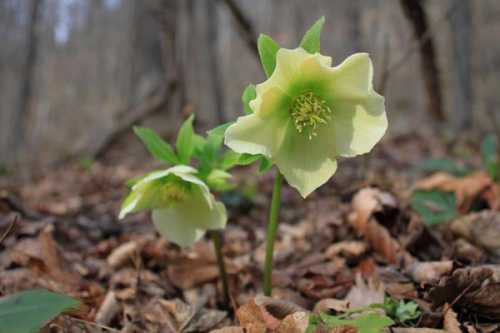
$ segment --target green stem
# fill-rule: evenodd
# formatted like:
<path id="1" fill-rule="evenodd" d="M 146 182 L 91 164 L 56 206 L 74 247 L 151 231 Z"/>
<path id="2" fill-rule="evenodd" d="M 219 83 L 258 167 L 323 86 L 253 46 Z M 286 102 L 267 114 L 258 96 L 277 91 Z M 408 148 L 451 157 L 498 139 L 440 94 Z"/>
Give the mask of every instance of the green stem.
<path id="1" fill-rule="evenodd" d="M 271 204 L 269 216 L 267 233 L 266 240 L 266 253 L 264 271 L 264 294 L 267 296 L 271 296 L 272 288 L 272 270 L 274 246 L 278 225 L 279 219 L 278 221 L 280 206 L 281 192 L 282 180 L 282 176 L 278 169 L 276 172 Z"/>
<path id="2" fill-rule="evenodd" d="M 223 301 L 225 306 L 229 307 L 229 292 L 228 277 L 224 261 L 222 250 L 222 235 L 221 231 L 217 230 L 212 230 L 214 231 L 210 231 L 210 236 L 213 242 L 215 252 L 220 276 L 222 282 L 223 292 Z"/>

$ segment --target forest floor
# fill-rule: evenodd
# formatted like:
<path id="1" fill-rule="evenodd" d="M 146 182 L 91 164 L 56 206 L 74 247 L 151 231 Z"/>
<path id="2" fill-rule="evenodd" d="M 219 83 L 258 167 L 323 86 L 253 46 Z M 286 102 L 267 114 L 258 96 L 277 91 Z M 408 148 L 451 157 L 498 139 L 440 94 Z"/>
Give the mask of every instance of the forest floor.
<path id="1" fill-rule="evenodd" d="M 394 300 L 399 312 L 392 315 L 394 332 L 500 332 L 500 189 L 482 169 L 477 153 L 478 145 L 459 144 L 445 145 L 440 141 L 411 134 L 387 140 L 369 155 L 341 161 L 338 172 L 329 183 L 304 200 L 290 187 L 283 188 L 278 242 L 275 249 L 272 299 L 261 296 L 265 230 L 272 185 L 272 172 L 260 174 L 255 170 L 242 169 L 235 172 L 239 190 L 227 193 L 221 198 L 228 208 L 230 219 L 224 234 L 224 253 L 230 277 L 231 305 L 223 307 L 221 287 L 211 243 L 205 239 L 184 250 L 156 235 L 148 213 L 132 214 L 119 223 L 117 216 L 127 180 L 151 168 L 151 162 L 137 161 L 127 164 L 125 153 L 111 161 L 71 164 L 45 174 L 36 181 L 22 184 L 3 177 L 0 183 L 0 296 L 32 288 L 44 288 L 70 295 L 81 300 L 85 305 L 52 321 L 47 332 L 215 332 L 224 333 L 251 332 L 304 332 L 310 313 L 342 314 L 351 309 Z M 444 172 L 433 173 L 417 168 L 424 160 L 437 156 L 457 159 L 472 171 L 460 178 Z M 321 328 L 317 332 L 373 332 L 346 326 L 333 329 Z M 417 192 L 430 194 L 431 198 L 415 196 Z M 440 197 L 443 192 L 453 196 Z"/>

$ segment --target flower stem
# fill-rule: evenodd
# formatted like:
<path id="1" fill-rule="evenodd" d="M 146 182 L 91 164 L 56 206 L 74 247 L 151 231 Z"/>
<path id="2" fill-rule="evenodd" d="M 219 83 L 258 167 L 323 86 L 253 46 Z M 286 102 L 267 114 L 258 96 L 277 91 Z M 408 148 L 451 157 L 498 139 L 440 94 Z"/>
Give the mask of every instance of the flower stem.
<path id="1" fill-rule="evenodd" d="M 269 216 L 266 240 L 266 253 L 264 271 L 264 294 L 267 296 L 271 296 L 272 288 L 272 270 L 274 246 L 278 225 L 279 219 L 278 221 L 280 206 L 281 192 L 282 180 L 282 176 L 278 169 L 276 172 L 271 204 Z"/>
<path id="2" fill-rule="evenodd" d="M 222 250 L 222 236 L 221 231 L 217 230 L 210 231 L 210 236 L 212 240 L 214 247 L 215 252 L 220 276 L 222 282 L 223 292 L 223 301 L 225 306 L 229 307 L 229 292 L 228 277 L 224 261 Z"/>

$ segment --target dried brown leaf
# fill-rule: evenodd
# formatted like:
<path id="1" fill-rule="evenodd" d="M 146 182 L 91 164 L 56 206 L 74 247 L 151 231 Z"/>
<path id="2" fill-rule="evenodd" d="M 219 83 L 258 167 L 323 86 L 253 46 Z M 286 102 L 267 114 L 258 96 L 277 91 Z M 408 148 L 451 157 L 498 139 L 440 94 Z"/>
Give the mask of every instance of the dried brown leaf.
<path id="1" fill-rule="evenodd" d="M 463 213 L 469 211 L 471 205 L 474 199 L 475 199 L 492 185 L 493 183 L 491 179 L 487 173 L 483 171 L 478 171 L 465 177 L 459 178 L 443 172 L 436 173 L 427 178 L 420 180 L 415 185 L 416 189 L 427 190 L 438 189 L 449 192 L 454 192 L 456 196 L 457 206 Z"/>
<path id="2" fill-rule="evenodd" d="M 370 305 L 376 303 L 383 303 L 385 295 L 385 290 L 384 286 L 380 283 L 375 282 L 373 279 L 369 279 L 367 284 L 361 275 L 356 275 L 355 284 L 351 289 L 345 299 L 349 304 L 352 308 L 356 308 Z"/>
<path id="3" fill-rule="evenodd" d="M 447 275 L 452 272 L 453 266 L 453 262 L 448 260 L 446 261 L 424 262 L 414 262 L 409 266 L 408 270 L 414 281 L 419 283 L 438 281 L 442 276 Z"/>
<path id="4" fill-rule="evenodd" d="M 457 319 L 457 315 L 453 309 L 449 307 L 450 306 L 446 303 L 444 307 L 446 312 L 444 313 L 443 328 L 449 333 L 462 333 L 462 331 L 460 328 L 460 324 Z"/>

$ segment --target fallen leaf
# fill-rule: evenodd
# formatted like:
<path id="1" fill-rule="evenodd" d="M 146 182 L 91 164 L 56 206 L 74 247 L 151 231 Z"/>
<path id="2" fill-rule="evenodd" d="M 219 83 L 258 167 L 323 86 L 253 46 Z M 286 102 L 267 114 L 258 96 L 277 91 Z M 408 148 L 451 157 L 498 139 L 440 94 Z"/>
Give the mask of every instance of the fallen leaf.
<path id="1" fill-rule="evenodd" d="M 384 212 L 390 215 L 397 209 L 397 204 L 395 198 L 387 192 L 383 192 L 374 188 L 366 188 L 359 191 L 354 197 L 352 203 L 353 212 L 349 217 L 350 222 L 359 234 L 364 236 L 376 252 L 382 254 L 388 262 L 395 264 L 398 260 L 412 261 L 413 259 L 400 245 L 398 241 L 393 238 L 387 229 L 376 221 L 375 214 L 384 216 Z"/>
<path id="2" fill-rule="evenodd" d="M 367 306 L 371 304 L 380 303 L 384 303 L 385 291 L 384 286 L 380 283 L 376 283 L 373 279 L 369 279 L 367 284 L 364 280 L 360 275 L 356 275 L 355 284 L 351 289 L 345 299 L 349 304 L 351 308 L 355 308 Z"/>
<path id="3" fill-rule="evenodd" d="M 334 299 L 328 298 L 330 299 L 324 299 L 318 302 L 314 307 L 313 312 L 317 314 L 324 313 L 329 313 L 333 314 L 345 312 L 349 310 L 350 304 L 348 300 L 342 300 Z"/>
<path id="4" fill-rule="evenodd" d="M 481 266 L 464 268 L 455 270 L 451 276 L 442 278 L 438 285 L 430 290 L 429 297 L 436 306 L 446 303 L 453 303 L 457 309 L 463 307 L 480 316 L 500 320 L 500 283 L 496 274 L 496 270 L 487 265 Z"/>
<path id="5" fill-rule="evenodd" d="M 447 192 L 451 192 L 455 193 L 457 206 L 461 212 L 465 212 L 469 211 L 472 202 L 481 194 L 491 186 L 493 182 L 488 174 L 483 171 L 478 171 L 464 177 L 459 178 L 444 172 L 439 172 L 417 182 L 415 186 L 416 189 L 425 190 L 439 189 Z"/>
<path id="6" fill-rule="evenodd" d="M 210 331 L 209 333 L 245 333 L 244 329 L 240 327 L 234 326 L 229 326 L 231 327 L 226 327 Z"/>
<path id="7" fill-rule="evenodd" d="M 277 333 L 304 333 L 307 328 L 309 320 L 309 314 L 306 312 L 294 312 L 296 313 L 290 314 L 283 319 L 275 331 Z"/>
<path id="8" fill-rule="evenodd" d="M 462 333 L 462 331 L 460 328 L 460 324 L 457 319 L 457 315 L 453 309 L 447 304 L 446 303 L 444 307 L 446 312 L 444 313 L 443 328 L 449 333 Z"/>
<path id="9" fill-rule="evenodd" d="M 280 321 L 270 315 L 259 306 L 256 303 L 254 298 L 248 302 L 240 307 L 236 312 L 236 316 L 240 324 L 247 332 L 258 333 L 265 333 L 267 329 L 275 329 L 280 325 Z"/>
<path id="10" fill-rule="evenodd" d="M 422 283 L 426 283 L 435 281 L 439 280 L 442 276 L 447 275 L 452 272 L 453 266 L 453 262 L 448 260 L 449 261 L 423 262 L 414 262 L 409 266 L 408 271 L 412 277 L 415 282 Z"/>
<path id="11" fill-rule="evenodd" d="M 468 240 L 474 244 L 495 255 L 500 257 L 500 213 L 498 212 L 488 210 L 476 213 L 469 214 L 451 223 L 450 228 L 452 232 Z"/>

